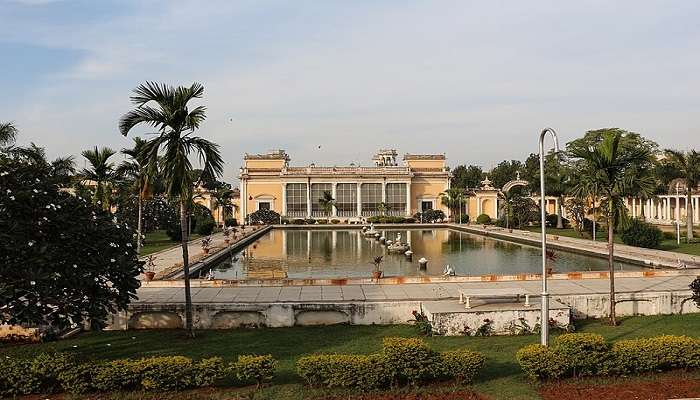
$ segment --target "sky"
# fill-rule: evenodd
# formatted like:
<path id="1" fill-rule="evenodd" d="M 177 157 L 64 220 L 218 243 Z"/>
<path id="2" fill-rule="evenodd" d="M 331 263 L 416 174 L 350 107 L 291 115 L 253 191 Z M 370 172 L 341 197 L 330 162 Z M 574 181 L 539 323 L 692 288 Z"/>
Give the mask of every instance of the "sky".
<path id="1" fill-rule="evenodd" d="M 19 144 L 34 142 L 47 148 L 48 156 L 75 155 L 79 168 L 85 164 L 79 152 L 96 145 L 121 149 L 132 144 L 117 131 L 119 117 L 132 108 L 128 98 L 135 87 L 148 80 L 175 85 L 204 84 L 206 96 L 197 103 L 207 106 L 207 119 L 197 134 L 218 143 L 226 164 L 223 179 L 235 185 L 244 154 L 286 148 L 294 165 L 346 165 L 352 162 L 368 166 L 378 148 L 395 148 L 400 153 L 446 153 L 449 165 L 474 164 L 490 169 L 503 159 L 522 159 L 538 149 L 538 132 L 547 125 L 557 130 L 562 144 L 594 128 L 617 127 L 640 133 L 665 148 L 700 148 L 700 1 L 430 1 L 300 0 L 274 1 L 0 0 L 0 121 L 13 121 L 20 131 Z M 149 130 L 136 129 L 133 134 L 145 135 Z"/>

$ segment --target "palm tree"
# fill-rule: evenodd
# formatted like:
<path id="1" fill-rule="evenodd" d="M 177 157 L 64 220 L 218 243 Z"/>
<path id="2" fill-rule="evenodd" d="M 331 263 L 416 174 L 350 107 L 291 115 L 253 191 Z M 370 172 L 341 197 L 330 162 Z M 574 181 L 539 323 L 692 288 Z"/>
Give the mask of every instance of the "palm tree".
<path id="1" fill-rule="evenodd" d="M 332 197 L 332 193 L 328 191 L 324 191 L 322 197 L 318 199 L 319 203 L 323 209 L 327 217 L 327 223 L 329 220 L 331 215 L 337 201 Z"/>
<path id="2" fill-rule="evenodd" d="M 190 110 L 187 105 L 191 100 L 203 97 L 204 87 L 198 83 L 194 83 L 189 87 L 176 87 L 150 82 L 146 82 L 135 89 L 131 101 L 136 107 L 122 116 L 119 123 L 119 128 L 122 135 L 126 136 L 135 126 L 143 124 L 156 129 L 155 137 L 147 142 L 143 150 L 147 172 L 156 171 L 160 165 L 168 197 L 180 203 L 181 238 L 185 292 L 185 324 L 190 337 L 194 337 L 189 269 L 188 240 L 188 209 L 196 183 L 192 178 L 192 165 L 189 159 L 190 154 L 196 153 L 203 170 L 198 179 L 214 179 L 223 173 L 223 164 L 218 145 L 194 134 L 205 119 L 205 107 L 200 105 Z"/>
<path id="3" fill-rule="evenodd" d="M 134 146 L 131 148 L 124 148 L 120 152 L 130 157 L 130 160 L 125 161 L 117 167 L 116 173 L 121 177 L 126 178 L 131 184 L 132 190 L 137 193 L 138 201 L 137 230 L 137 253 L 140 253 L 143 240 L 142 224 L 143 214 L 143 201 L 151 195 L 151 187 L 150 182 L 152 177 L 148 173 L 146 166 L 146 161 L 142 153 L 147 142 L 139 137 L 134 137 Z"/>
<path id="4" fill-rule="evenodd" d="M 218 216 L 220 217 L 221 221 L 217 221 L 217 223 L 225 224 L 225 218 L 232 213 L 234 206 L 232 202 L 233 196 L 233 190 L 226 187 L 223 187 L 210 194 L 214 201 L 214 207 L 217 209 L 222 209 Z"/>
<path id="5" fill-rule="evenodd" d="M 622 196 L 631 183 L 630 177 L 626 172 L 635 166 L 649 161 L 651 152 L 649 148 L 641 145 L 637 146 L 621 146 L 622 131 L 612 130 L 602 134 L 601 141 L 590 144 L 573 144 L 569 151 L 572 156 L 579 159 L 585 166 L 582 173 L 591 174 L 585 179 L 590 182 L 595 182 L 599 188 L 607 222 L 608 236 L 608 263 L 610 282 L 610 323 L 616 326 L 614 272 L 613 262 L 614 256 L 614 228 L 627 219 L 627 212 Z M 585 190 L 580 187 L 576 190 Z"/>
<path id="6" fill-rule="evenodd" d="M 686 239 L 689 244 L 693 239 L 693 219 L 694 213 L 691 196 L 693 189 L 697 187 L 700 180 L 700 154 L 695 150 L 684 152 L 667 149 L 665 152 L 667 163 L 675 168 L 682 176 L 685 182 L 686 190 L 686 222 L 687 234 Z"/>
<path id="7" fill-rule="evenodd" d="M 588 211 L 593 214 L 592 223 L 592 241 L 596 241 L 596 226 L 598 209 L 596 205 L 600 192 L 599 182 L 596 178 L 596 171 L 586 169 L 592 167 L 586 163 L 578 166 L 578 168 L 575 174 L 572 174 L 576 177 L 576 181 L 573 185 L 571 192 L 572 195 L 584 201 L 591 201 L 591 206 Z"/>
<path id="8" fill-rule="evenodd" d="M 15 143 L 17 134 L 17 130 L 12 122 L 7 122 L 3 123 L 0 123 L 0 147 L 9 146 Z"/>
<path id="9" fill-rule="evenodd" d="M 464 192 L 461 188 L 450 188 L 439 194 L 441 201 L 443 205 L 447 206 L 451 214 L 457 214 L 453 211 L 459 210 L 459 214 L 458 217 L 461 224 L 461 213 L 462 205 L 464 201 L 465 197 Z"/>
<path id="10" fill-rule="evenodd" d="M 95 191 L 93 195 L 93 204 L 101 204 L 103 209 L 109 210 L 111 196 L 112 186 L 116 178 L 115 167 L 113 163 L 109 162 L 109 158 L 113 156 L 117 152 L 107 147 L 98 148 L 96 145 L 95 148 L 83 151 L 81 154 L 88 160 L 90 167 L 82 170 L 80 174 L 83 179 L 93 181 L 95 185 Z"/>

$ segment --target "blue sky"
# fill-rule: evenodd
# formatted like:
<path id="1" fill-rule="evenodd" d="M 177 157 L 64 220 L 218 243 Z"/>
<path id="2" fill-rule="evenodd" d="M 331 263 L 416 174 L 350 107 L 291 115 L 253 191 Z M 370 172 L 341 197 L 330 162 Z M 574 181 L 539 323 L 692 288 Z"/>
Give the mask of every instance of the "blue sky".
<path id="1" fill-rule="evenodd" d="M 502 159 L 522 159 L 537 149 L 537 132 L 546 125 L 556 128 L 564 142 L 583 134 L 586 130 L 614 126 L 638 132 L 670 148 L 700 148 L 700 2 L 694 1 L 490 1 L 142 1 L 0 0 L 0 85 L 0 121 L 14 121 L 21 131 L 20 143 L 36 142 L 47 147 L 49 155 L 76 154 L 93 145 L 108 145 L 118 150 L 131 142 L 117 134 L 117 119 L 130 108 L 129 92 L 145 79 L 175 84 L 204 83 L 208 117 L 199 134 L 220 144 L 227 164 L 224 178 L 234 182 L 244 152 L 261 152 L 274 148 L 287 148 L 295 165 L 367 163 L 376 148 L 394 147 L 401 153 L 446 152 L 449 164 L 470 163 L 489 168 Z"/>

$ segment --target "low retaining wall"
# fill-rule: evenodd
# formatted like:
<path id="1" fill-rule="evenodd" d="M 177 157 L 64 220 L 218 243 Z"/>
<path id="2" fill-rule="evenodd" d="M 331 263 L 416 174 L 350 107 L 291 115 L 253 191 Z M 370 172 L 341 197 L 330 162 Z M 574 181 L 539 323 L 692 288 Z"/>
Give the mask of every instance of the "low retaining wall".
<path id="1" fill-rule="evenodd" d="M 429 302 L 407 300 L 403 301 L 389 301 L 318 303 L 200 303 L 193 305 L 193 324 L 196 329 L 225 329 L 241 327 L 285 327 L 309 325 L 326 325 L 344 323 L 355 325 L 402 324 L 412 320 L 412 311 L 422 311 Z M 672 292 L 621 293 L 616 296 L 617 303 L 616 310 L 619 316 L 638 315 L 681 314 L 700 312 L 692 300 L 690 291 Z M 132 305 L 128 311 L 113 315 L 109 325 L 111 330 L 182 328 L 184 319 L 184 303 L 138 303 Z M 609 296 L 604 294 L 552 296 L 553 304 L 561 303 L 567 307 L 566 313 L 554 314 L 557 319 L 568 317 L 569 307 L 572 319 L 603 318 L 608 316 Z M 520 318 L 521 314 L 512 312 L 506 316 L 478 317 L 502 320 Z M 536 317 L 540 299 L 533 296 L 532 319 Z M 481 309 L 477 306 L 471 310 L 477 312 L 502 312 L 502 310 Z M 448 300 L 457 304 L 457 298 Z"/>

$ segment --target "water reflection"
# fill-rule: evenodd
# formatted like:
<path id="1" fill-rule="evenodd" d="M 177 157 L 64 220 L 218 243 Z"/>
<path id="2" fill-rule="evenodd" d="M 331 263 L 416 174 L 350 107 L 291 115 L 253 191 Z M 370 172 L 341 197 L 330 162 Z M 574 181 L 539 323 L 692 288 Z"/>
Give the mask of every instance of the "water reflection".
<path id="1" fill-rule="evenodd" d="M 442 229 L 400 230 L 393 229 L 380 231 L 385 238 L 394 241 L 400 232 L 402 241 L 409 243 L 414 254 L 411 260 L 402 254 L 388 253 L 385 246 L 374 238 L 365 238 L 359 230 L 271 230 L 238 254 L 232 254 L 213 268 L 215 277 L 221 279 L 264 278 L 324 278 L 369 277 L 373 268 L 372 259 L 379 254 L 385 256 L 382 266 L 385 276 L 441 275 L 446 264 L 452 265 L 458 275 L 538 273 L 541 269 L 539 248 L 494 239 L 482 236 Z M 557 250 L 556 255 L 550 266 L 556 272 L 607 270 L 606 260 Z M 624 263 L 616 263 L 616 270 L 638 270 L 642 267 Z M 419 271 L 417 260 L 424 256 L 429 262 L 427 270 Z M 205 276 L 208 271 L 202 271 L 200 276 Z"/>

